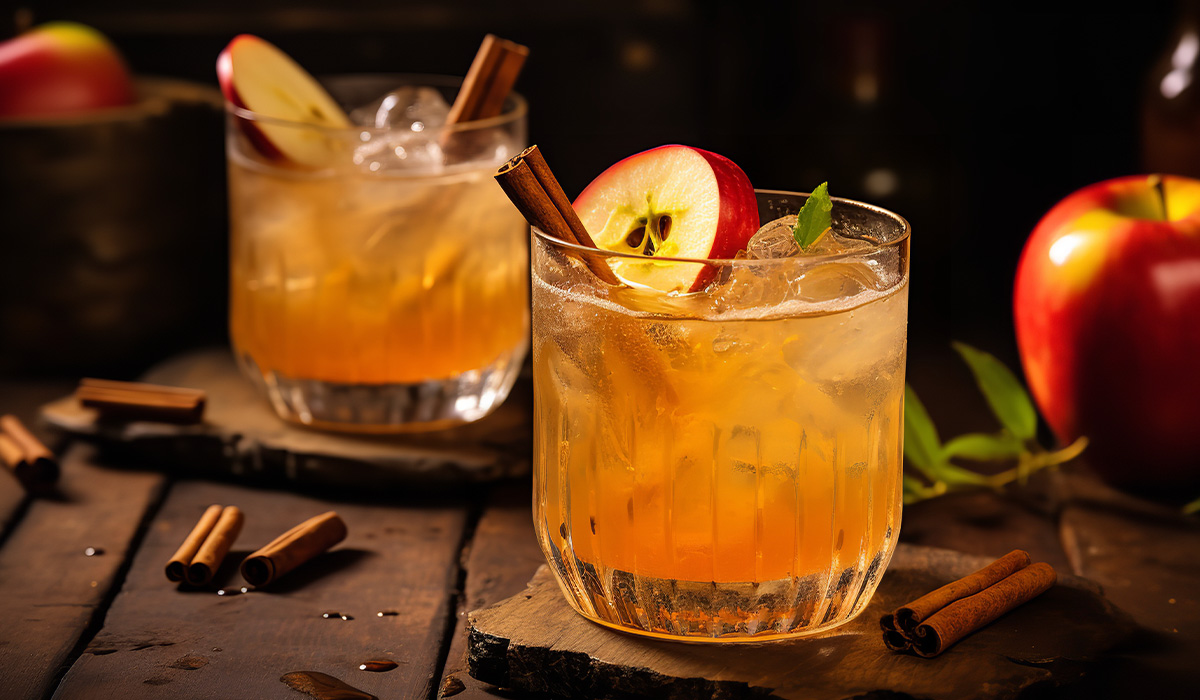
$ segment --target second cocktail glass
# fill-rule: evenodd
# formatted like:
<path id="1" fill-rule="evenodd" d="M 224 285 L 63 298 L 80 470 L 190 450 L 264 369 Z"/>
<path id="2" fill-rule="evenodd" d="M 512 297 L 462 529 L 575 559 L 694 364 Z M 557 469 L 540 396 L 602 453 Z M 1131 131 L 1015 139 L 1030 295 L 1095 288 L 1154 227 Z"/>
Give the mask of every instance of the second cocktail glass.
<path id="1" fill-rule="evenodd" d="M 677 261 L 654 258 L 654 265 L 715 268 L 716 282 L 703 292 L 680 295 L 601 283 L 578 259 L 583 255 L 606 261 L 623 254 L 581 248 L 533 231 L 535 524 L 541 545 L 572 607 L 595 622 L 646 635 L 701 641 L 754 641 L 809 634 L 844 623 L 864 609 L 891 557 L 900 527 L 909 229 L 905 219 L 876 207 L 846 200 L 833 200 L 833 234 L 822 254 L 772 259 Z M 796 212 L 807 197 L 800 193 L 758 192 L 763 222 Z"/>
<path id="2" fill-rule="evenodd" d="M 526 137 L 526 106 L 521 96 L 511 94 L 500 116 L 441 128 L 421 122 L 432 89 L 452 101 L 459 81 L 431 76 L 370 76 L 327 81 L 331 95 L 349 110 L 398 87 L 393 105 L 385 98 L 370 108 L 380 112 L 380 123 L 349 128 L 335 129 L 274 119 L 231 105 L 227 107 L 231 221 L 231 333 L 235 352 L 246 373 L 262 387 L 280 416 L 299 423 L 343 430 L 386 432 L 443 427 L 483 417 L 506 398 L 528 347 L 528 226 L 491 177 L 496 166 L 523 148 Z M 286 139 L 324 153 L 320 165 L 281 162 L 262 141 Z M 400 107 L 399 119 L 385 112 Z"/>

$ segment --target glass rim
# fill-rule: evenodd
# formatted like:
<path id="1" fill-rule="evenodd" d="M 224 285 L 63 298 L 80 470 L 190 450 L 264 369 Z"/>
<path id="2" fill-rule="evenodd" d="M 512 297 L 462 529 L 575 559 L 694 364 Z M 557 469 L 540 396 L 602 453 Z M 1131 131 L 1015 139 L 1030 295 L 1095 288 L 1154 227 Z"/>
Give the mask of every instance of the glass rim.
<path id="1" fill-rule="evenodd" d="M 356 134 L 361 132 L 386 133 L 394 130 L 387 127 L 359 126 L 340 127 L 321 125 L 266 115 L 234 104 L 225 96 L 223 100 L 225 110 L 228 114 L 251 121 L 273 125 L 314 130 L 324 133 Z M 324 88 L 328 86 L 326 81 L 351 78 L 396 79 L 395 87 L 413 86 L 446 87 L 460 87 L 464 79 L 460 77 L 436 74 L 410 73 L 347 73 L 324 75 L 317 78 Z M 479 131 L 507 125 L 525 118 L 528 111 L 528 103 L 521 94 L 513 89 L 505 100 L 512 100 L 511 108 L 493 117 L 438 127 L 439 131 L 454 133 Z"/>
<path id="2" fill-rule="evenodd" d="M 660 262 L 686 264 L 701 264 L 713 267 L 719 267 L 737 264 L 744 265 L 750 264 L 755 265 L 778 264 L 802 262 L 803 264 L 820 263 L 852 258 L 858 258 L 897 246 L 909 240 L 911 233 L 911 226 L 905 217 L 880 206 L 842 197 L 831 197 L 832 202 L 866 210 L 897 222 L 901 227 L 901 232 L 895 239 L 880 243 L 873 243 L 869 249 L 848 252 L 765 259 L 733 258 L 702 259 L 681 257 L 651 256 L 593 248 L 562 240 L 531 225 L 531 229 L 535 237 L 554 247 L 583 254 L 593 258 L 634 260 L 644 262 Z M 754 189 L 755 195 L 811 196 L 811 193 L 780 190 Z"/>

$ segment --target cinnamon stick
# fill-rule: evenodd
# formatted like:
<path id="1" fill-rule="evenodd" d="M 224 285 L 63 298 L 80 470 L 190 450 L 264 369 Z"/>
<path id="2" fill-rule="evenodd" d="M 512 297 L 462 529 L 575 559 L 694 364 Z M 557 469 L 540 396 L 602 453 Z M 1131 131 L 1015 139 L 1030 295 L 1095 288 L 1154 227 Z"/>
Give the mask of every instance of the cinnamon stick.
<path id="1" fill-rule="evenodd" d="M 32 490 L 39 490 L 57 481 L 61 470 L 53 453 L 27 429 L 25 425 L 14 415 L 6 415 L 0 418 L 0 459 L 26 488 Z"/>
<path id="2" fill-rule="evenodd" d="M 196 586 L 204 585 L 210 582 L 242 529 L 244 518 L 240 510 L 234 506 L 226 506 L 222 511 L 217 521 L 199 548 L 187 569 L 186 581 L 190 584 Z"/>
<path id="3" fill-rule="evenodd" d="M 484 38 L 447 117 L 446 124 L 450 125 L 492 117 L 500 114 L 505 100 L 513 87 L 529 53 L 529 49 L 522 45 L 488 34 Z"/>
<path id="4" fill-rule="evenodd" d="M 946 585 L 896 610 L 881 620 L 881 626 L 885 632 L 894 631 L 911 638 L 916 627 L 930 616 L 957 600 L 973 595 L 999 582 L 1015 572 L 1028 566 L 1031 560 L 1030 555 L 1022 550 L 1014 550 L 985 567 L 963 578 Z"/>
<path id="5" fill-rule="evenodd" d="M 109 419 L 129 421 L 139 420 L 180 424 L 194 424 L 201 421 L 206 402 L 205 392 L 201 390 L 150 384 L 84 378 L 76 391 L 76 396 L 84 406 L 97 409 L 102 419 Z"/>
<path id="6" fill-rule="evenodd" d="M 176 582 L 185 580 L 188 568 L 202 545 L 211 532 L 221 515 L 223 508 L 219 505 L 211 505 L 206 510 L 177 551 L 168 562 L 165 568 L 166 577 L 171 581 Z"/>
<path id="7" fill-rule="evenodd" d="M 968 635 L 1051 588 L 1057 580 L 1056 571 L 1049 565 L 1040 561 L 1019 570 L 994 585 L 975 594 L 954 602 L 932 615 L 915 629 L 912 639 L 912 650 L 919 656 L 930 658 L 938 655 Z"/>
<path id="8" fill-rule="evenodd" d="M 246 581 L 255 586 L 265 586 L 343 540 L 347 534 L 346 524 L 335 511 L 331 511 L 309 519 L 292 528 L 245 559 L 241 566 L 241 574 Z"/>
<path id="9" fill-rule="evenodd" d="M 173 582 L 185 581 L 194 586 L 206 585 L 212 579 L 242 529 L 244 518 L 239 508 L 233 506 L 210 505 L 165 567 L 166 577 Z"/>
<path id="10" fill-rule="evenodd" d="M 535 144 L 519 154 L 498 169 L 495 178 L 506 194 L 530 223 L 546 233 L 566 242 L 590 248 L 597 248 Z M 598 278 L 611 285 L 619 285 L 620 281 L 604 260 L 582 254 L 583 261 Z"/>

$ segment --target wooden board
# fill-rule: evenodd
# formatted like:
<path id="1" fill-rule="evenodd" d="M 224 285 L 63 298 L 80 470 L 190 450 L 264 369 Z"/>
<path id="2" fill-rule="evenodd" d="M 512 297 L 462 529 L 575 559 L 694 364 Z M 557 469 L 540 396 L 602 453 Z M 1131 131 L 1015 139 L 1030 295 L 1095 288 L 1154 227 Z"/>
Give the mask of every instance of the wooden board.
<path id="1" fill-rule="evenodd" d="M 458 556 L 467 520 L 466 505 L 402 502 L 373 505 L 331 502 L 309 497 L 222 484 L 183 481 L 173 487 L 134 558 L 127 580 L 106 616 L 104 626 L 64 679 L 54 698 L 87 700 L 153 698 L 243 698 L 293 700 L 302 697 L 278 680 L 285 673 L 300 671 L 325 672 L 378 698 L 430 698 L 452 618 Z M 333 508 L 347 523 L 350 536 L 340 545 L 285 577 L 270 588 L 241 595 L 217 596 L 215 588 L 243 584 L 235 569 L 240 558 L 303 519 Z M 181 590 L 164 578 L 163 566 L 208 504 L 238 505 L 245 513 L 245 527 L 210 591 Z M 393 659 L 400 665 L 387 673 L 359 671 L 359 664 L 375 658 Z M 349 621 L 321 617 L 328 610 L 354 617 Z M 399 615 L 379 617 L 377 612 L 395 610 Z"/>
<path id="2" fill-rule="evenodd" d="M 464 554 L 463 566 L 465 574 L 464 588 L 458 604 L 458 619 L 439 687 L 439 697 L 458 696 L 457 700 L 468 700 L 489 697 L 488 686 L 473 678 L 467 673 L 466 636 L 467 611 L 489 606 L 522 591 L 531 577 L 545 561 L 534 531 L 532 518 L 531 485 L 527 481 L 503 485 L 492 493 L 477 524 L 472 538 Z"/>
<path id="3" fill-rule="evenodd" d="M 205 389 L 209 394 L 204 423 L 195 427 L 143 422 L 113 425 L 96 422 L 93 410 L 83 408 L 72 396 L 45 405 L 41 417 L 51 425 L 72 434 L 125 448 L 127 453 L 176 465 L 195 475 L 233 475 L 253 482 L 366 487 L 419 484 L 444 486 L 514 477 L 528 472 L 531 397 L 527 380 L 519 381 L 511 396 L 496 412 L 478 422 L 443 431 L 397 436 L 366 436 L 317 431 L 280 420 L 254 386 L 240 374 L 228 350 L 207 350 L 174 358 L 146 374 L 145 382 Z"/>
<path id="4" fill-rule="evenodd" d="M 0 668 L 0 692 L 6 700 L 44 697 L 109 597 L 134 546 L 145 515 L 157 502 L 166 479 L 162 474 L 102 468 L 91 462 L 92 448 L 78 445 L 64 456 L 57 497 L 33 500 L 0 550 Z M 103 550 L 100 556 L 85 556 L 87 547 Z"/>
<path id="5" fill-rule="evenodd" d="M 890 697 L 949 698 L 1016 697 L 1078 682 L 1095 665 L 1101 654 L 1132 635 L 1137 626 L 1103 597 L 1095 583 L 1067 575 L 1050 591 L 966 639 L 935 660 L 886 651 L 877 625 L 880 615 L 984 564 L 988 560 L 949 551 L 901 544 L 871 604 L 858 618 L 835 630 L 800 640 L 759 644 L 678 644 L 622 634 L 592 623 L 572 612 L 547 570 L 540 570 L 526 591 L 495 606 L 469 614 L 468 651 L 472 676 L 499 686 L 579 697 L 719 698 L 851 698 L 876 693 Z"/>

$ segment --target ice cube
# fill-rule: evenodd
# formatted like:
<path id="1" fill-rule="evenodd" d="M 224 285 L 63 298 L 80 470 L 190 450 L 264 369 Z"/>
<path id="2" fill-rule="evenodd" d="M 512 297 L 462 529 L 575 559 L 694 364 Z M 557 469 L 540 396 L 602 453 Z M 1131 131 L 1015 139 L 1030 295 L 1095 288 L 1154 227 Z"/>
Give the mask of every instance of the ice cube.
<path id="1" fill-rule="evenodd" d="M 438 172 L 446 162 L 436 131 L 432 133 L 395 131 L 373 132 L 363 130 L 361 134 L 362 143 L 355 149 L 353 160 L 356 165 L 365 170 L 372 172 L 405 171 Z"/>
<path id="2" fill-rule="evenodd" d="M 747 249 L 750 258 L 757 259 L 768 259 L 798 256 L 801 251 L 796 241 L 792 230 L 796 223 L 797 217 L 793 214 L 769 222 L 761 227 L 748 242 Z"/>
<path id="3" fill-rule="evenodd" d="M 439 129 L 445 124 L 450 108 L 438 90 L 431 87 L 406 86 L 392 91 L 372 102 L 351 112 L 350 117 L 357 125 L 380 129 L 406 130 L 416 132 Z"/>
<path id="4" fill-rule="evenodd" d="M 351 112 L 351 120 L 365 128 L 359 133 L 360 142 L 355 151 L 353 159 L 356 165 L 370 172 L 403 170 L 434 171 L 441 169 L 446 161 L 441 147 L 441 133 L 449 112 L 449 107 L 438 90 L 431 87 L 406 86 L 392 91 L 372 102 Z"/>

